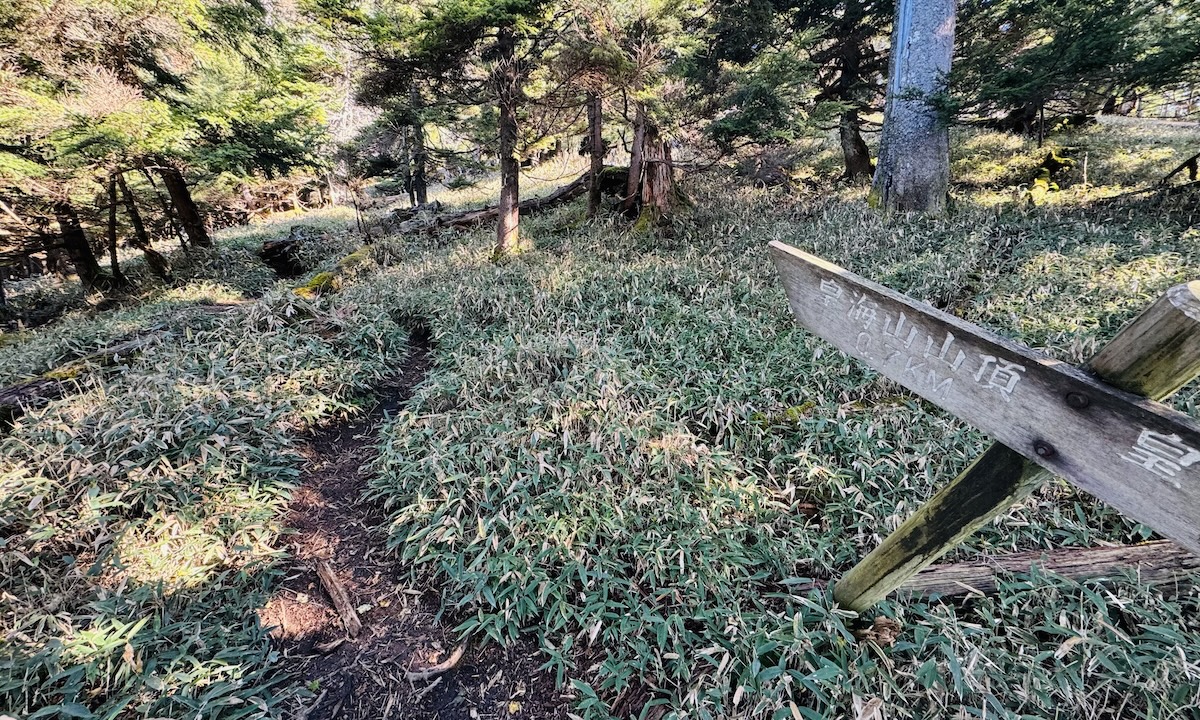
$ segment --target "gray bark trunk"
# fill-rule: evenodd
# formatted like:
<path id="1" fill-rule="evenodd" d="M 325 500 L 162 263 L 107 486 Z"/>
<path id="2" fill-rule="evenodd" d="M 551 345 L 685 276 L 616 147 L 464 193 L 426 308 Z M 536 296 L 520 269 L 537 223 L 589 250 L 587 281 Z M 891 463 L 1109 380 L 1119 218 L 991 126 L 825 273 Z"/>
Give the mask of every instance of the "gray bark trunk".
<path id="1" fill-rule="evenodd" d="M 54 208 L 57 221 L 59 225 L 64 248 L 82 283 L 87 290 L 94 290 L 101 275 L 101 269 L 74 207 L 67 201 L 59 201 Z"/>
<path id="2" fill-rule="evenodd" d="M 406 126 L 401 128 L 400 136 L 401 156 L 402 161 L 401 165 L 402 169 L 403 187 L 411 207 L 417 207 L 417 200 L 414 192 L 412 150 L 409 139 L 409 135 L 410 127 Z"/>
<path id="3" fill-rule="evenodd" d="M 660 224 L 667 222 L 671 217 L 677 203 L 678 192 L 674 183 L 672 158 L 668 142 L 661 137 L 658 127 L 648 120 L 645 125 L 642 162 L 643 166 L 643 180 L 641 190 L 641 214 L 649 222 Z"/>
<path id="4" fill-rule="evenodd" d="M 115 174 L 110 176 L 107 185 L 108 210 L 107 233 L 106 237 L 112 277 L 114 285 L 122 286 L 128 283 L 120 270 L 117 249 L 117 192 Z"/>
<path id="5" fill-rule="evenodd" d="M 186 237 L 181 228 L 174 209 L 169 200 L 163 196 L 153 178 L 153 176 L 146 168 L 141 168 L 140 171 L 147 181 L 153 190 L 171 230 L 176 236 L 182 249 L 187 249 L 187 244 Z"/>
<path id="6" fill-rule="evenodd" d="M 412 126 L 414 132 L 413 137 L 413 161 L 412 178 L 413 192 L 417 205 L 423 205 L 428 202 L 427 189 L 427 155 L 426 142 L 423 124 L 419 111 L 420 95 L 414 86 L 410 91 L 410 101 L 413 111 L 417 116 Z"/>
<path id="7" fill-rule="evenodd" d="M 161 166 L 159 171 L 183 230 L 187 237 L 190 245 L 196 247 L 211 247 L 212 243 L 203 219 L 183 175 L 178 169 L 168 166 Z"/>
<path id="8" fill-rule="evenodd" d="M 860 133 L 858 112 L 854 110 L 847 110 L 841 114 L 839 126 L 839 135 L 846 168 L 846 178 L 851 182 L 860 182 L 870 179 L 872 172 L 869 150 Z"/>
<path id="9" fill-rule="evenodd" d="M 142 251 L 147 264 L 155 275 L 164 280 L 169 280 L 171 275 L 170 265 L 164 256 L 154 249 L 137 206 L 136 201 L 123 175 L 119 173 L 116 176 L 117 184 L 121 192 L 124 204 L 134 232 L 133 244 Z"/>
<path id="10" fill-rule="evenodd" d="M 643 157 L 645 148 L 646 116 L 644 107 L 639 103 L 636 109 L 633 139 L 630 156 L 630 161 L 626 191 L 626 196 L 622 204 L 622 210 L 626 213 L 631 215 L 638 208 L 643 168 Z"/>
<path id="11" fill-rule="evenodd" d="M 880 152 L 871 192 L 871 202 L 889 212 L 944 212 L 947 202 L 949 179 L 949 143 L 947 122 L 939 114 L 931 98 L 944 91 L 945 77 L 950 71 L 954 42 L 956 0 L 898 0 L 892 40 L 892 52 Z"/>
<path id="12" fill-rule="evenodd" d="M 587 97 L 590 160 L 589 179 L 588 204 L 587 217 L 596 217 L 600 209 L 602 199 L 600 182 L 606 150 L 604 146 L 602 122 L 602 99 L 598 92 L 588 92 Z"/>
<path id="13" fill-rule="evenodd" d="M 519 88 L 515 37 L 512 27 L 500 28 L 498 39 L 499 58 L 496 72 L 499 114 L 499 146 L 501 183 L 498 213 L 496 255 L 500 256 L 516 252 L 519 248 L 519 177 L 520 165 L 516 156 L 517 128 L 517 107 Z"/>

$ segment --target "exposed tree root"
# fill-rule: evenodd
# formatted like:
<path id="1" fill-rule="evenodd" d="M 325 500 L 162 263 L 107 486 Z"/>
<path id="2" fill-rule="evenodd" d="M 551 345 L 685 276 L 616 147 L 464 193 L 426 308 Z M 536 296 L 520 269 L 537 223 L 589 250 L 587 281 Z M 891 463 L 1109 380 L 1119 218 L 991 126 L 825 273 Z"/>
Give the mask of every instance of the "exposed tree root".
<path id="1" fill-rule="evenodd" d="M 405 671 L 405 678 L 410 681 L 428 680 L 436 677 L 454 668 L 462 658 L 465 652 L 465 645 L 459 645 L 446 660 L 428 668 L 418 671 Z"/>

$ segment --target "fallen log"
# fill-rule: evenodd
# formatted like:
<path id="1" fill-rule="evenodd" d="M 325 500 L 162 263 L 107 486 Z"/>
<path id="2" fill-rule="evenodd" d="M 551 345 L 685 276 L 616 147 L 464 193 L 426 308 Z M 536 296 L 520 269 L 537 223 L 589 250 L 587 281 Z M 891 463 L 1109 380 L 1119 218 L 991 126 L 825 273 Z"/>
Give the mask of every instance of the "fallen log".
<path id="1" fill-rule="evenodd" d="M 286 237 L 271 239 L 264 241 L 258 253 L 260 258 L 281 278 L 294 278 L 302 275 L 308 270 L 297 253 L 302 243 L 313 238 L 323 238 L 326 234 L 317 227 L 302 225 L 297 225 L 292 227 Z"/>
<path id="2" fill-rule="evenodd" d="M 394 233 L 430 232 L 442 228 L 464 228 L 497 218 L 499 208 L 498 204 L 484 208 L 445 213 L 429 217 L 417 217 L 397 223 L 386 220 L 380 224 L 385 233 Z M 519 210 L 522 215 L 534 214 L 566 203 L 586 193 L 588 185 L 588 174 L 585 173 L 569 184 L 561 186 L 548 195 L 542 197 L 530 198 L 519 203 Z"/>
<path id="3" fill-rule="evenodd" d="M 1200 152 L 1183 161 L 1183 162 L 1176 167 L 1160 180 L 1158 184 L 1164 186 L 1176 175 L 1182 172 L 1186 169 L 1188 172 L 1188 178 L 1191 183 L 1195 183 L 1200 177 Z"/>
<path id="4" fill-rule="evenodd" d="M 0 389 L 0 429 L 7 429 L 19 417 L 31 409 L 42 407 L 71 393 L 77 386 L 74 381 L 91 366 L 106 367 L 118 364 L 124 359 L 138 355 L 152 343 L 171 334 L 162 323 L 146 329 L 142 334 L 94 352 L 54 368 L 35 378 Z M 218 315 L 227 313 L 245 305 L 246 301 L 190 306 L 177 312 L 197 312 L 204 315 Z"/>
<path id="5" fill-rule="evenodd" d="M 1143 584 L 1180 580 L 1200 571 L 1200 557 L 1168 541 L 1156 541 L 1130 546 L 1075 548 L 1015 553 L 981 561 L 936 565 L 925 569 L 900 587 L 901 593 L 950 596 L 991 594 L 997 591 L 999 579 L 1006 574 L 1032 572 L 1035 568 L 1077 581 L 1118 576 L 1132 571 Z"/>
<path id="6" fill-rule="evenodd" d="M 154 341 L 163 336 L 164 331 L 158 331 L 131 339 L 108 347 L 50 370 L 36 378 L 0 389 L 0 427 L 10 427 L 15 420 L 29 410 L 39 408 L 70 393 L 76 379 L 91 366 L 104 367 L 114 365 L 124 359 L 138 354 Z"/>
<path id="7" fill-rule="evenodd" d="M 432 232 L 441 228 L 464 228 L 497 218 L 498 206 L 489 206 L 484 208 L 431 215 L 410 209 L 394 213 L 380 221 L 378 225 L 386 233 Z M 340 291 L 344 274 L 370 259 L 370 241 L 364 246 L 340 260 L 332 271 L 318 273 L 306 282 L 293 288 L 293 293 L 306 299 L 313 299 L 323 294 Z M 588 186 L 588 174 L 586 173 L 570 183 L 545 196 L 527 199 L 519 204 L 521 214 L 528 215 L 561 205 L 586 193 Z M 260 255 L 265 258 L 283 256 L 292 251 L 295 240 L 288 238 L 264 242 Z M 606 168 L 607 178 L 602 175 L 602 186 L 607 189 L 613 186 L 612 178 L 622 176 L 626 168 Z M 441 205 L 436 202 L 428 204 L 430 209 Z M 399 218 L 409 218 L 397 223 Z"/>

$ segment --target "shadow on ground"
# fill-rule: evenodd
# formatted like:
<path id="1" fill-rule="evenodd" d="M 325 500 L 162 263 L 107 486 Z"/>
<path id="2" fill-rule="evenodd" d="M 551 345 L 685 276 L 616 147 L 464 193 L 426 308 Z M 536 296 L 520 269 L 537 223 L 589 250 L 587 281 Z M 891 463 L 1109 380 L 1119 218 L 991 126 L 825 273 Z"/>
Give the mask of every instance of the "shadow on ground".
<path id="1" fill-rule="evenodd" d="M 361 498 L 367 482 L 363 468 L 372 459 L 380 422 L 400 407 L 429 370 L 428 344 L 419 345 L 391 381 L 379 390 L 377 406 L 368 416 L 313 432 L 300 448 L 307 461 L 288 510 L 287 522 L 296 532 L 291 541 L 294 562 L 279 590 L 259 615 L 284 656 L 279 664 L 312 692 L 297 714 L 306 720 L 342 718 L 398 719 L 565 718 L 567 703 L 559 696 L 551 676 L 538 668 L 543 662 L 535 642 L 525 641 L 507 649 L 497 646 L 469 647 L 451 670 L 426 680 L 407 680 L 405 671 L 421 671 L 448 660 L 456 648 L 453 623 L 439 623 L 436 588 L 414 589 L 406 583 L 393 555 L 385 551 L 386 516 L 382 508 Z M 362 631 L 350 639 L 342 620 L 315 569 L 321 560 L 328 561 L 361 615 Z"/>

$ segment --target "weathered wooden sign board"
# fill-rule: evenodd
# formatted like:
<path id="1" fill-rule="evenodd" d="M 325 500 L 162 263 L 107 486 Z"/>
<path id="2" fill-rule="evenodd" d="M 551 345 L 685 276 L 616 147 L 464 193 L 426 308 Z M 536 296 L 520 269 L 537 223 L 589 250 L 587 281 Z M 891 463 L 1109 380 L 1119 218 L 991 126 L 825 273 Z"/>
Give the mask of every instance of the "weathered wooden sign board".
<path id="1" fill-rule="evenodd" d="M 805 328 L 920 396 L 980 428 L 1017 453 L 1060 476 L 1200 555 L 1200 427 L 1190 417 L 1146 398 L 1117 389 L 1082 370 L 1047 357 L 787 245 L 773 241 L 770 251 L 781 275 L 792 312 Z"/>

